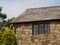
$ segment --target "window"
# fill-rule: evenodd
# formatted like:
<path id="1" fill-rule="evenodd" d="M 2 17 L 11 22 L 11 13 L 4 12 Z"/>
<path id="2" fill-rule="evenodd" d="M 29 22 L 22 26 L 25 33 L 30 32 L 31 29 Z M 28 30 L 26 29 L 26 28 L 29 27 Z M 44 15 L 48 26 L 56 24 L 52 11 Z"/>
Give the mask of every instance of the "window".
<path id="1" fill-rule="evenodd" d="M 39 24 L 34 24 L 33 27 L 32 34 L 46 34 L 50 33 L 50 24 L 48 23 L 43 23 Z"/>
<path id="2" fill-rule="evenodd" d="M 34 32 L 32 33 L 37 34 L 38 34 L 38 25 L 36 24 L 32 27 L 34 28 Z"/>

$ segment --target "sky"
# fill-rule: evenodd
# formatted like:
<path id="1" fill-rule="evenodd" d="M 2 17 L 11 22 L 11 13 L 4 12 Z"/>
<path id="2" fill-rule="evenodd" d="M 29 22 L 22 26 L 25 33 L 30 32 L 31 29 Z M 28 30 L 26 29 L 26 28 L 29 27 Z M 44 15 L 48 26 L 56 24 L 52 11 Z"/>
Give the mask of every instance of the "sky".
<path id="1" fill-rule="evenodd" d="M 0 0 L 0 6 L 4 7 L 2 8 L 3 10 L 1 11 L 7 15 L 7 19 L 9 19 L 13 17 L 17 17 L 18 16 L 22 14 L 20 13 L 23 13 L 26 9 L 33 8 L 45 7 L 52 6 L 60 6 L 60 0 Z"/>

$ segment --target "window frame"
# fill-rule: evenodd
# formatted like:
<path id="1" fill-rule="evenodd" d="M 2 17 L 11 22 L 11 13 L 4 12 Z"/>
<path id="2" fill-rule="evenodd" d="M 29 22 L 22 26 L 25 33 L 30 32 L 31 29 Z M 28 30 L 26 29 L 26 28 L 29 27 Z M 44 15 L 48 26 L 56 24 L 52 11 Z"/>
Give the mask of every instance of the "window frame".
<path id="1" fill-rule="evenodd" d="M 34 23 L 34 24 L 32 24 L 32 35 L 39 35 L 39 34 L 50 34 L 50 23 Z M 34 34 L 34 25 L 38 25 L 38 34 Z M 39 25 L 44 25 L 44 30 L 42 30 L 43 31 L 39 30 Z M 46 24 L 48 25 L 48 27 L 47 30 L 45 30 L 46 27 L 45 26 L 46 26 Z M 41 29 L 43 29 L 43 26 L 42 27 Z M 39 31 L 41 31 L 40 33 Z M 48 31 L 46 32 L 46 31 Z M 44 32 L 44 33 L 43 33 Z"/>

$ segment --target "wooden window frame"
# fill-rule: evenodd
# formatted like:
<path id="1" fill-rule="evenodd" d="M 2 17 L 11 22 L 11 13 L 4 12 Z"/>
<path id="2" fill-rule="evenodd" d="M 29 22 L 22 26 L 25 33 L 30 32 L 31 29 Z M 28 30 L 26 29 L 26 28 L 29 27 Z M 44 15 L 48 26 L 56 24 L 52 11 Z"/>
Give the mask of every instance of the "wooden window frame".
<path id="1" fill-rule="evenodd" d="M 33 35 L 38 35 L 38 34 L 50 34 L 50 23 L 37 23 L 37 24 L 34 24 L 32 25 L 32 33 Z M 34 33 L 35 31 L 34 31 L 34 25 L 38 25 L 38 31 L 37 34 Z M 45 28 L 47 28 L 46 30 Z M 41 28 L 40 28 L 41 25 Z M 47 27 L 46 26 L 47 26 Z M 39 28 L 40 28 L 40 29 Z M 41 30 L 40 30 L 41 29 Z M 40 32 L 41 31 L 41 32 Z"/>

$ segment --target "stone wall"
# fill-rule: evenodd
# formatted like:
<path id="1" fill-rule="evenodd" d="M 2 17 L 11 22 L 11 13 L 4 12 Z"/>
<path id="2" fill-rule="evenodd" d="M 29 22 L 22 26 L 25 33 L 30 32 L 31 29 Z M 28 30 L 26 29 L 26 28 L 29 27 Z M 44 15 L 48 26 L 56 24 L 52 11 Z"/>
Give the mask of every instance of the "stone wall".
<path id="1" fill-rule="evenodd" d="M 23 24 L 19 26 L 18 24 L 16 27 L 16 34 L 15 35 L 17 39 L 18 45 L 29 45 L 31 42 L 32 30 L 32 26 L 31 25 L 33 24 L 27 24 L 29 25 L 25 24 Z"/>
<path id="2" fill-rule="evenodd" d="M 54 22 L 50 23 L 50 34 L 44 34 L 36 35 L 32 35 L 32 24 L 25 24 L 17 25 L 16 27 L 16 31 L 15 35 L 17 39 L 18 45 L 60 45 L 60 22 Z"/>

